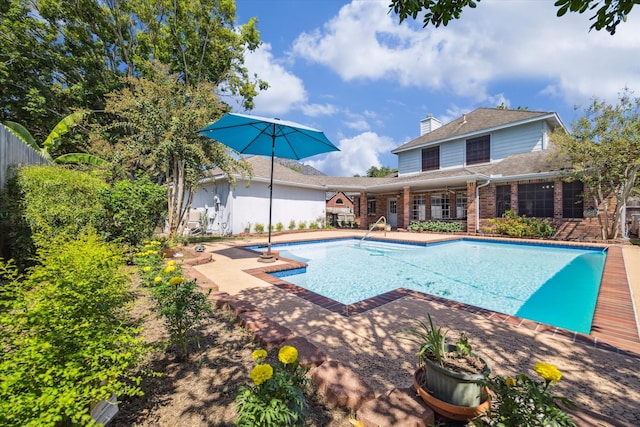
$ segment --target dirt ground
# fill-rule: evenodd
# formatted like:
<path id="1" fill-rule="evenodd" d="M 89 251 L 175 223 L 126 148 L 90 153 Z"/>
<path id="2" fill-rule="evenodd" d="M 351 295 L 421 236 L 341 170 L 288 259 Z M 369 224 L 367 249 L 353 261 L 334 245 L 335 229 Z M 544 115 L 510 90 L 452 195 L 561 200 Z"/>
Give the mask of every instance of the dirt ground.
<path id="1" fill-rule="evenodd" d="M 233 426 L 236 418 L 234 402 L 239 386 L 250 382 L 249 373 L 254 365 L 251 355 L 252 351 L 261 347 L 235 321 L 229 313 L 219 309 L 215 309 L 198 345 L 193 344 L 188 360 L 176 362 L 175 355 L 167 345 L 168 337 L 161 322 L 150 310 L 151 302 L 142 288 L 136 308 L 137 315 L 143 318 L 145 339 L 155 348 L 144 368 L 161 373 L 161 376 L 145 376 L 141 385 L 145 396 L 123 399 L 119 406 L 119 411 L 109 424 L 110 427 L 141 427 L 145 426 L 164 427 Z M 310 426 L 350 426 L 348 410 L 331 409 L 324 404 L 321 396 L 311 394 L 310 399 Z"/>

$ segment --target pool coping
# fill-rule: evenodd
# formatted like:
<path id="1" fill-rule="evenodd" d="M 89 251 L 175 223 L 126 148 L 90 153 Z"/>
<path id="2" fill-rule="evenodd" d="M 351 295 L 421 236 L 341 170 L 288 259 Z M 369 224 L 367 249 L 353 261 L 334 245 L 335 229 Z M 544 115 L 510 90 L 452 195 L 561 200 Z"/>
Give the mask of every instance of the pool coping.
<path id="1" fill-rule="evenodd" d="M 377 237 L 369 240 L 427 246 L 454 240 L 467 240 L 574 247 L 602 248 L 608 251 L 590 333 L 585 334 L 514 316 L 496 312 L 475 306 L 404 288 L 400 288 L 351 304 L 344 304 L 298 286 L 280 277 L 273 276 L 271 273 L 306 267 L 304 262 L 278 257 L 284 263 L 242 270 L 261 280 L 329 311 L 347 317 L 358 315 L 405 297 L 411 297 L 441 304 L 447 307 L 475 314 L 499 323 L 506 323 L 518 327 L 523 327 L 538 333 L 548 334 L 566 341 L 616 353 L 640 359 L 640 341 L 621 247 L 613 245 L 606 245 L 551 241 L 516 240 L 501 238 L 487 238 L 463 236 L 448 236 L 428 242 L 418 242 L 407 240 Z M 314 242 L 359 239 L 361 236 L 346 236 L 338 238 L 310 239 L 303 241 L 281 241 L 277 245 L 293 245 L 308 242 Z M 258 245 L 248 245 L 240 248 L 256 253 L 257 251 L 249 248 Z"/>

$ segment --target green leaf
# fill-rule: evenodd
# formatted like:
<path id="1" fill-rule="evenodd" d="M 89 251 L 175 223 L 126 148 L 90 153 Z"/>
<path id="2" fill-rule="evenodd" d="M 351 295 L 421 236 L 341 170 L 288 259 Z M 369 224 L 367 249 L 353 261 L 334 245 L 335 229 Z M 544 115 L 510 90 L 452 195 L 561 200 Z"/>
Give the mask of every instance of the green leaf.
<path id="1" fill-rule="evenodd" d="M 41 149 L 29 131 L 23 126 L 18 123 L 11 121 L 4 122 L 4 126 L 8 128 L 11 132 L 19 138 L 26 144 L 40 153 Z"/>

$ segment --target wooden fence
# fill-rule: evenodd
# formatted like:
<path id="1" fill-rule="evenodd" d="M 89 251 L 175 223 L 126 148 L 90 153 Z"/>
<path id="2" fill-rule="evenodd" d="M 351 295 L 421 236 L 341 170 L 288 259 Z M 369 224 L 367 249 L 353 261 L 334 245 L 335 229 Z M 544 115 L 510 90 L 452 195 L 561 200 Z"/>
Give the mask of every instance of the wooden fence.
<path id="1" fill-rule="evenodd" d="M 9 167 L 13 165 L 24 164 L 46 164 L 50 162 L 42 156 L 42 155 L 27 145 L 12 133 L 3 125 L 0 124 L 0 192 L 3 188 L 8 178 Z"/>

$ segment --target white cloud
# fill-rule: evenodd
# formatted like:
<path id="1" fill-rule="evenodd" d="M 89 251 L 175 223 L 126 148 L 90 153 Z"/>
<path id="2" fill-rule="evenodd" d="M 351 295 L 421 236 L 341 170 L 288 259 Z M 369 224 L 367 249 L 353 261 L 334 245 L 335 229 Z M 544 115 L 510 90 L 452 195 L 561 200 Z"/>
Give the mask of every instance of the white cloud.
<path id="1" fill-rule="evenodd" d="M 466 9 L 459 20 L 451 21 L 447 27 L 421 27 L 421 19 L 399 25 L 397 16 L 389 14 L 388 1 L 354 1 L 340 9 L 339 14 L 319 28 L 302 34 L 294 42 L 293 53 L 305 59 L 328 67 L 346 81 L 361 80 L 388 80 L 403 86 L 444 90 L 478 103 L 492 103 L 497 96 L 490 94 L 489 85 L 508 80 L 547 82 L 544 94 L 555 93 L 570 105 L 594 96 L 614 100 L 622 87 L 640 88 L 640 38 L 636 35 L 637 16 L 630 16 L 627 22 L 621 24 L 614 37 L 603 31 L 587 31 L 590 23 L 588 14 L 569 14 L 558 18 L 552 1 L 507 1 L 485 0 L 475 9 Z"/>
<path id="2" fill-rule="evenodd" d="M 300 108 L 306 116 L 314 117 L 321 116 L 329 116 L 334 115 L 337 111 L 336 106 L 329 104 L 307 104 L 299 106 Z"/>
<path id="3" fill-rule="evenodd" d="M 260 48 L 253 52 L 249 53 L 245 56 L 245 65 L 251 74 L 257 74 L 260 79 L 265 81 L 269 84 L 269 88 L 265 91 L 260 92 L 255 98 L 255 108 L 253 113 L 265 115 L 276 115 L 286 113 L 296 106 L 307 101 L 307 94 L 301 79 L 285 69 L 282 65 L 277 62 L 273 56 L 270 44 L 264 43 Z"/>
<path id="4" fill-rule="evenodd" d="M 365 175 L 367 170 L 372 166 L 378 167 L 383 166 L 380 161 L 381 154 L 386 154 L 390 149 L 395 148 L 395 144 L 391 138 L 378 135 L 372 132 L 364 132 L 352 138 L 341 139 L 338 144 L 341 151 L 327 154 L 324 158 L 304 162 L 315 168 L 331 176 L 352 176 L 356 174 Z"/>

